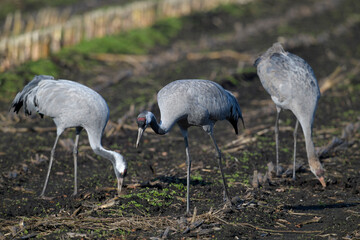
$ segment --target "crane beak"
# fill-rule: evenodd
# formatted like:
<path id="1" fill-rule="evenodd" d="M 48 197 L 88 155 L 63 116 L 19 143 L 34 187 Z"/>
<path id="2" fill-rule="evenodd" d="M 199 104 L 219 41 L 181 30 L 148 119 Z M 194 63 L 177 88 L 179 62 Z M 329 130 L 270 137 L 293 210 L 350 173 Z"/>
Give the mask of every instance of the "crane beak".
<path id="1" fill-rule="evenodd" d="M 323 187 L 325 188 L 326 187 L 326 183 L 324 179 L 324 177 L 320 177 L 319 180 Z"/>
<path id="2" fill-rule="evenodd" d="M 119 197 L 122 189 L 123 181 L 123 177 L 120 177 L 117 179 L 118 183 L 118 187 L 117 192 L 118 190 L 118 195 Z"/>
<path id="3" fill-rule="evenodd" d="M 142 128 L 138 128 L 138 135 L 136 143 L 136 149 L 139 145 L 139 143 L 142 136 L 144 132 L 144 129 Z"/>

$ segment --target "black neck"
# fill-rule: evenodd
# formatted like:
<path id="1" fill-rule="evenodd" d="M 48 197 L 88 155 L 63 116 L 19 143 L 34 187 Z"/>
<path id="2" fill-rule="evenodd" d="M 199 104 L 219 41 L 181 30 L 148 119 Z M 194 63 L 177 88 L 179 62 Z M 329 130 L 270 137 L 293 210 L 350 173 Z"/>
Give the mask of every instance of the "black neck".
<path id="1" fill-rule="evenodd" d="M 154 132 L 160 135 L 164 135 L 166 132 L 161 126 L 161 122 L 160 125 L 158 124 L 155 116 L 153 114 L 151 117 L 150 127 L 154 130 Z"/>

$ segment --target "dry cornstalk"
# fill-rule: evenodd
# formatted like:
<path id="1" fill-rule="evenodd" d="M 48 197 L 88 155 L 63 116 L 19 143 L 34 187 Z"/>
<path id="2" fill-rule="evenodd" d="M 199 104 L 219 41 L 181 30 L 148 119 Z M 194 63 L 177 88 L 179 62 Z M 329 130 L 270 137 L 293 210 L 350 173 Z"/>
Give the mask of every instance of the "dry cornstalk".
<path id="1" fill-rule="evenodd" d="M 308 220 L 305 221 L 295 225 L 295 226 L 300 228 L 304 225 L 312 223 L 316 223 L 320 221 L 321 219 L 321 217 L 314 216 L 312 219 Z"/>
<path id="2" fill-rule="evenodd" d="M 289 210 L 288 213 L 292 215 L 305 216 L 309 216 L 318 215 L 320 214 L 310 213 L 304 213 L 294 212 L 293 210 Z"/>
<path id="3" fill-rule="evenodd" d="M 49 234 L 56 231 L 57 227 L 61 226 L 65 226 L 71 229 L 80 229 L 78 228 L 97 230 L 95 229 L 108 230 L 112 230 L 121 228 L 126 231 L 130 231 L 133 229 L 140 229 L 149 230 L 162 228 L 170 226 L 177 226 L 176 221 L 168 218 L 169 217 L 126 217 L 106 218 L 84 217 L 79 218 L 66 216 L 66 217 L 61 216 L 59 217 L 54 216 L 50 216 L 45 218 L 33 217 L 29 219 L 24 220 L 24 228 L 20 231 L 16 232 L 16 235 L 18 235 L 25 231 L 38 231 L 43 233 L 46 232 Z M 8 220 L 3 220 L 1 226 L 1 232 L 8 232 L 10 227 L 18 225 L 18 221 Z M 14 235 L 11 232 L 10 235 Z"/>
<path id="4" fill-rule="evenodd" d="M 227 153 L 233 153 L 238 151 L 244 149 L 246 144 L 249 144 L 257 141 L 257 138 L 252 136 L 244 136 L 249 134 L 248 133 L 244 134 L 246 133 L 240 135 L 237 139 L 225 145 L 223 151 Z M 247 131 L 254 132 L 255 135 L 260 136 L 265 134 L 273 130 L 274 132 L 273 127 L 264 129 L 265 125 L 262 125 L 249 130 L 248 128 Z M 279 128 L 281 132 L 282 131 L 293 131 L 293 128 L 289 126 L 284 126 Z M 257 132 L 254 131 L 257 130 Z M 261 130 L 258 129 L 260 128 Z M 231 147 L 234 146 L 236 147 Z"/>
<path id="5" fill-rule="evenodd" d="M 325 78 L 321 81 L 320 91 L 322 94 L 333 86 L 338 83 L 342 80 L 342 77 L 339 77 L 340 74 L 343 70 L 343 68 L 339 66 L 327 77 Z"/>
<path id="6" fill-rule="evenodd" d="M 252 63 L 254 59 L 252 55 L 241 53 L 231 50 L 224 50 L 222 51 L 216 51 L 205 53 L 188 53 L 187 55 L 187 59 L 193 61 L 205 59 L 205 58 L 215 60 L 215 59 L 228 58 L 232 58 L 238 61 L 249 62 L 247 63 Z"/>
<path id="7" fill-rule="evenodd" d="M 331 88 L 335 86 L 340 83 L 345 83 L 350 79 L 346 76 L 351 75 L 357 75 L 360 71 L 360 63 L 358 62 L 354 63 L 356 64 L 354 68 L 353 68 L 349 71 L 345 71 L 344 67 L 339 66 L 327 77 L 320 81 L 321 82 L 320 91 L 322 94 L 327 91 Z"/>
<path id="8" fill-rule="evenodd" d="M 123 62 L 136 66 L 143 63 L 148 61 L 149 60 L 149 56 L 145 55 L 141 55 L 121 54 L 116 54 L 104 53 L 101 53 L 97 54 L 91 54 L 90 57 L 97 60 L 109 62 Z"/>
<path id="9" fill-rule="evenodd" d="M 252 143 L 257 141 L 256 137 L 251 137 L 243 139 L 243 141 L 240 141 L 236 143 L 240 145 L 233 148 L 223 150 L 223 152 L 227 153 L 231 153 L 238 152 L 238 151 L 243 149 L 247 146 L 244 145 L 247 144 Z"/>
<path id="10" fill-rule="evenodd" d="M 269 232 L 278 233 L 290 233 L 307 234 L 320 233 L 323 231 L 304 231 L 288 230 L 284 230 L 268 229 L 260 227 L 247 223 L 236 223 L 238 224 L 233 224 L 231 225 L 237 226 L 248 227 L 253 228 L 259 231 Z"/>

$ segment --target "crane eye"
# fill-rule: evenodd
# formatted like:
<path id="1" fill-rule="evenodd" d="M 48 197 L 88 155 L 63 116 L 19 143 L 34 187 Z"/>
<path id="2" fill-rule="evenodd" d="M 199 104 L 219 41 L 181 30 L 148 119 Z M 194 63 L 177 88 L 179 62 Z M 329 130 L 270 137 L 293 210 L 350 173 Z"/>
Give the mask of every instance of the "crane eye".
<path id="1" fill-rule="evenodd" d="M 137 119 L 137 123 L 139 128 L 142 127 L 140 128 L 144 128 L 146 124 L 146 118 L 144 117 L 140 117 L 138 118 Z"/>

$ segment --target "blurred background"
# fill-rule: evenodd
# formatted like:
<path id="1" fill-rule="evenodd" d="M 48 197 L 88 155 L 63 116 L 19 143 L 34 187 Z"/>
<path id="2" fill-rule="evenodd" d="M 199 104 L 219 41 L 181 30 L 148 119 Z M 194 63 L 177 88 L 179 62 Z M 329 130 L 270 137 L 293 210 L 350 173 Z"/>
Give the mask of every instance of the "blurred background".
<path id="1" fill-rule="evenodd" d="M 237 137 L 228 123 L 218 122 L 215 131 L 215 136 L 224 155 L 231 195 L 254 202 L 256 207 L 226 216 L 228 223 L 224 231 L 212 230 L 203 236 L 222 238 L 233 237 L 236 232 L 248 239 L 270 236 L 257 231 L 248 231 L 234 227 L 238 222 L 245 221 L 266 229 L 298 230 L 293 221 L 306 225 L 305 230 L 314 231 L 325 229 L 326 237 L 333 233 L 338 237 L 359 236 L 360 154 L 359 150 L 360 108 L 360 1 L 350 0 L 152 0 L 145 1 L 126 0 L 52 0 L 1 0 L 0 6 L 0 218 L 8 220 L 0 222 L 0 232 L 9 236 L 25 235 L 24 228 L 10 231 L 8 227 L 17 224 L 17 216 L 35 217 L 72 215 L 76 209 L 88 210 L 114 194 L 116 184 L 111 163 L 92 154 L 85 132 L 80 138 L 79 181 L 80 198 L 70 199 L 73 180 L 72 152 L 74 130 L 67 130 L 61 139 L 53 169 L 55 173 L 49 180 L 48 195 L 56 197 L 54 201 L 39 201 L 35 198 L 41 190 L 55 133 L 54 124 L 50 118 L 28 117 L 8 112 L 12 99 L 35 75 L 51 75 L 56 78 L 73 80 L 86 85 L 99 92 L 109 104 L 110 118 L 103 140 L 104 147 L 120 151 L 130 162 L 125 190 L 127 197 L 118 202 L 107 211 L 96 211 L 88 214 L 99 217 L 142 216 L 177 216 L 184 212 L 185 154 L 182 137 L 177 126 L 167 136 L 156 136 L 148 130 L 141 149 L 134 149 L 137 131 L 135 120 L 138 113 L 145 109 L 153 111 L 160 119 L 155 95 L 165 84 L 178 79 L 197 78 L 214 80 L 235 94 L 242 109 L 246 127 Z M 314 122 L 314 142 L 326 170 L 328 187 L 326 191 L 321 190 L 308 168 L 303 136 L 299 129 L 297 158 L 303 167 L 295 184 L 287 175 L 261 186 L 263 191 L 254 186 L 254 171 L 265 174 L 269 163 L 275 160 L 275 148 L 273 127 L 276 115 L 275 106 L 261 85 L 253 61 L 276 42 L 281 42 L 286 50 L 303 58 L 312 66 L 322 92 Z M 190 145 L 193 156 L 192 187 L 194 201 L 199 213 L 209 212 L 210 207 L 216 209 L 221 202 L 221 184 L 211 142 L 201 129 L 193 128 L 190 132 Z M 293 140 L 292 133 L 296 118 L 290 112 L 282 112 L 280 124 L 280 160 L 285 170 L 291 167 Z M 158 220 L 151 223 L 158 229 L 143 227 L 136 228 L 121 226 L 129 232 L 119 233 L 94 225 L 91 229 L 104 230 L 106 239 L 121 234 L 127 236 L 154 236 L 170 222 Z M 42 229 L 30 224 L 42 236 L 64 236 L 50 228 Z M 292 215 L 288 209 L 321 215 L 321 220 L 309 221 L 309 215 Z M 150 191 L 144 187 L 130 189 L 137 184 L 153 188 L 151 200 L 145 201 L 143 196 Z M 171 231 L 178 237 L 182 236 L 175 223 Z M 299 198 L 304 200 L 305 210 L 298 206 Z M 100 237 L 93 232 L 85 237 Z M 299 233 L 304 240 L 309 233 Z M 278 222 L 279 217 L 291 223 Z M 63 231 L 76 231 L 71 226 Z M 162 189 L 174 191 L 170 194 Z M 156 205 L 157 201 L 165 205 Z"/>

